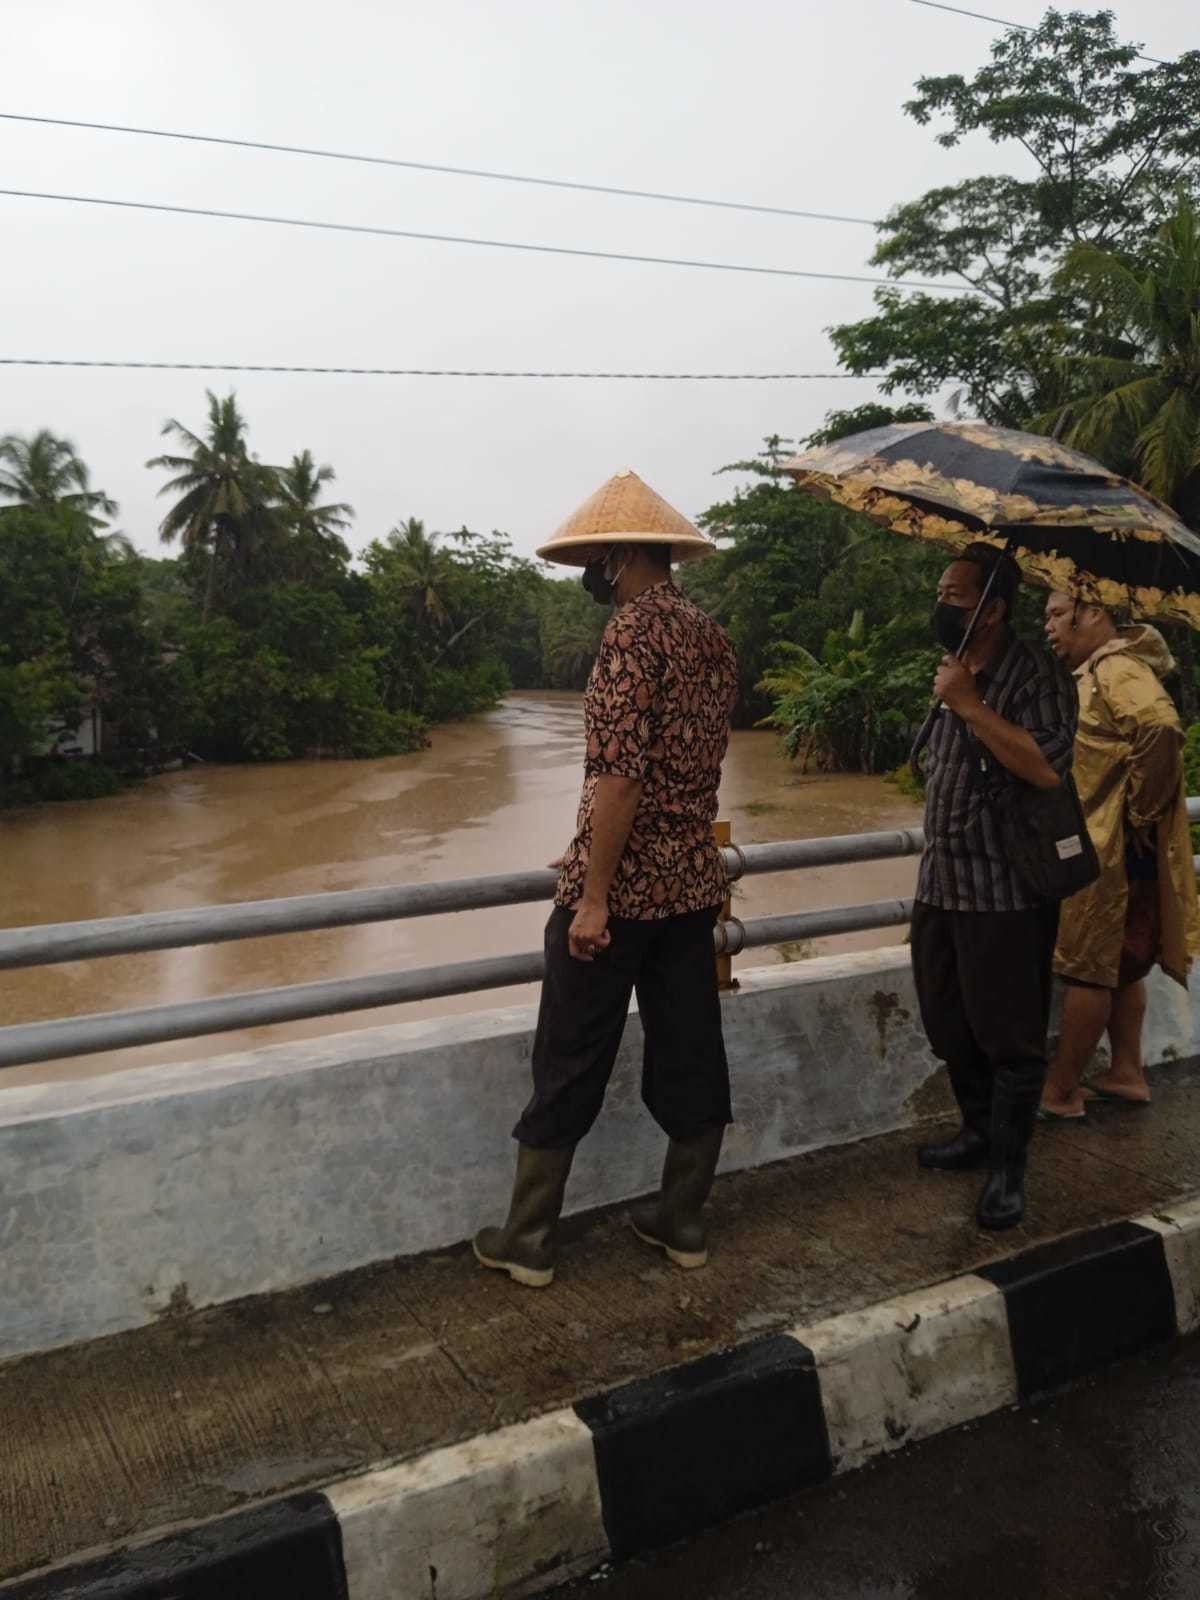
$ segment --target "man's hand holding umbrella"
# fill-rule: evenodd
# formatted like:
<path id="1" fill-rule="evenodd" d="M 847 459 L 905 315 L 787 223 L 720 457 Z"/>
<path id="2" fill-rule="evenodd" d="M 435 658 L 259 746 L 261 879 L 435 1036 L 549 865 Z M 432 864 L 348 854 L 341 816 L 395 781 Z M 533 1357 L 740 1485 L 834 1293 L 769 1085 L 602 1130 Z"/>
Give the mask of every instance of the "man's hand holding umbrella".
<path id="1" fill-rule="evenodd" d="M 948 654 L 943 657 L 934 679 L 933 690 L 935 697 L 965 721 L 969 721 L 969 713 L 982 707 L 983 703 L 977 688 L 974 674 L 958 657 Z"/>

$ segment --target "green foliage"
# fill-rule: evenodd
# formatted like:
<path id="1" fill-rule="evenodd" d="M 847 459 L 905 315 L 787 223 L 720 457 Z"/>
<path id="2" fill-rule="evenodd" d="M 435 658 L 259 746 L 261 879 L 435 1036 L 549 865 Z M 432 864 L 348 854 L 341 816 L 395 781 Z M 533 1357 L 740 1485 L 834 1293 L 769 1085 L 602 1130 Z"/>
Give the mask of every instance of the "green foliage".
<path id="1" fill-rule="evenodd" d="M 882 389 L 928 397 L 953 384 L 962 408 L 991 422 L 1018 427 L 1070 398 L 1064 383 L 1063 357 L 1089 352 L 1106 330 L 1085 285 L 1056 273 L 1067 252 L 1088 247 L 1138 258 L 1172 209 L 1180 184 L 1196 193 L 1196 157 L 1200 150 L 1200 51 L 1161 66 L 1140 67 L 1136 45 L 1117 39 L 1111 13 L 1049 12 L 1037 29 L 1012 29 L 993 44 L 990 62 L 969 79 L 957 74 L 921 79 L 906 111 L 922 126 L 940 123 L 938 142 L 949 149 L 982 132 L 997 146 L 1021 150 L 1021 176 L 994 174 L 943 186 L 898 207 L 885 219 L 873 261 L 896 277 L 943 277 L 969 291 L 963 295 L 908 294 L 885 287 L 876 292 L 876 315 L 831 331 L 842 362 L 853 371 L 887 370 Z"/>
<path id="2" fill-rule="evenodd" d="M 1200 723 L 1193 723 L 1187 726 L 1183 754 L 1186 792 L 1188 796 L 1200 795 Z M 1191 831 L 1193 847 L 1200 852 L 1200 824 L 1193 824 Z"/>
<path id="3" fill-rule="evenodd" d="M 106 494 L 91 489 L 88 469 L 71 442 L 43 429 L 27 438 L 11 433 L 0 438 L 0 500 L 38 511 L 68 510 L 84 514 L 93 530 L 105 526 L 103 518 L 115 515 L 118 507 Z"/>
<path id="4" fill-rule="evenodd" d="M 307 756 L 377 757 L 417 750 L 428 743 L 427 726 L 494 706 L 514 683 L 528 688 L 547 682 L 544 655 L 573 681 L 580 665 L 551 625 L 571 587 L 547 580 L 532 562 L 514 558 L 508 538 L 462 528 L 441 536 L 413 517 L 367 548 L 363 571 L 354 571 L 343 535 L 353 515 L 350 506 L 325 500 L 336 475 L 305 450 L 280 469 L 260 462 L 250 450 L 248 424 L 234 397 L 209 395 L 206 425 L 197 432 L 172 419 L 164 429 L 183 449 L 149 463 L 171 474 L 162 538 L 181 547 L 178 558 L 154 562 L 102 532 L 98 512 L 116 514 L 111 500 L 90 490 L 87 469 L 70 444 L 47 432 L 0 441 L 0 800 L 109 792 L 107 771 L 95 762 L 67 763 L 49 753 L 58 729 L 74 730 L 91 707 L 99 707 L 107 757 L 124 771 L 188 752 L 221 761 L 277 761 Z M 593 646 L 604 618 L 588 615 L 586 633 Z"/>
<path id="5" fill-rule="evenodd" d="M 746 472 L 759 481 L 705 511 L 699 522 L 720 541 L 720 553 L 683 571 L 683 582 L 691 596 L 725 626 L 738 653 L 741 691 L 736 720 L 743 725 L 757 723 L 772 710 L 772 693 L 763 682 L 777 662 L 776 647 L 783 640 L 820 659 L 829 633 L 846 629 L 858 610 L 872 635 L 898 618 L 917 618 L 916 636 L 923 645 L 932 593 L 946 557 L 881 530 L 863 517 L 796 491 L 779 470 L 789 442 L 771 435 L 759 456 L 721 470 Z M 871 426 L 902 419 L 885 410 L 872 416 Z"/>
<path id="6" fill-rule="evenodd" d="M 1187 792 L 1189 796 L 1200 794 L 1200 723 L 1193 723 L 1187 728 L 1183 754 Z"/>
<path id="7" fill-rule="evenodd" d="M 886 781 L 894 787 L 905 797 L 917 801 L 924 801 L 926 787 L 923 773 L 914 769 L 907 760 L 899 766 L 884 775 Z"/>
<path id="8" fill-rule="evenodd" d="M 893 767 L 907 752 L 915 730 L 928 709 L 931 679 L 940 652 L 915 644 L 913 624 L 901 619 L 870 630 L 860 609 L 845 630 L 829 632 L 819 657 L 795 644 L 776 645 L 774 666 L 765 674 L 760 686 L 773 702 L 773 710 L 761 721 L 783 732 L 785 750 L 806 769 L 811 760 L 819 769 L 836 768 L 875 773 Z"/>
<path id="9" fill-rule="evenodd" d="M 923 403 L 912 403 L 896 407 L 887 406 L 877 402 L 867 402 L 853 409 L 832 411 L 827 414 L 823 425 L 807 436 L 805 443 L 810 446 L 827 445 L 857 433 L 900 423 L 931 422 L 935 420 L 933 412 Z"/>
<path id="10" fill-rule="evenodd" d="M 1170 502 L 1187 524 L 1200 529 L 1200 94 L 1200 51 L 1161 65 L 1142 66 L 1135 45 L 1117 38 L 1111 13 L 1051 12 L 1036 29 L 1012 29 L 993 45 L 990 62 L 975 74 L 922 79 L 906 109 L 921 126 L 939 125 L 938 142 L 950 148 L 979 133 L 1013 154 L 1019 174 L 999 172 L 940 187 L 896 208 L 882 224 L 874 261 L 896 276 L 940 277 L 968 291 L 955 297 L 878 289 L 874 316 L 830 330 L 843 364 L 854 372 L 884 371 L 883 392 L 929 397 L 952 387 L 951 408 L 997 424 L 1052 432 Z M 1179 693 L 1185 719 L 1200 715 L 1200 649 L 1183 629 L 1173 648 L 1180 664 Z M 1017 629 L 1035 629 L 1035 597 L 1021 596 Z"/>
<path id="11" fill-rule="evenodd" d="M 33 507 L 20 505 L 0 510 L 0 797 L 4 797 L 23 767 L 43 753 L 57 724 L 70 724 L 85 693 L 85 675 L 94 658 L 93 622 L 95 587 L 108 557 L 103 543 L 94 533 L 85 509 L 72 506 Z"/>
<path id="12" fill-rule="evenodd" d="M 1200 526 L 1200 217 L 1191 201 L 1181 192 L 1175 210 L 1139 256 L 1080 242 L 1067 253 L 1057 281 L 1087 296 L 1096 309 L 1095 320 L 1105 333 L 1089 341 L 1090 350 L 1063 359 L 1063 381 L 1072 396 L 1063 407 L 1038 421 L 1047 431 L 1060 422 L 1070 423 L 1063 439 L 1135 478 L 1174 507 L 1194 526 Z"/>
<path id="13" fill-rule="evenodd" d="M 65 802 L 106 798 L 120 792 L 123 785 L 119 774 L 103 762 L 87 760 L 54 760 L 37 763 L 25 781 L 17 785 L 12 799 L 13 803 L 40 802 Z"/>
<path id="14" fill-rule="evenodd" d="M 546 581 L 538 600 L 537 619 L 541 682 L 548 687 L 560 689 L 581 689 L 586 684 L 609 613 L 598 605 L 576 579 Z"/>

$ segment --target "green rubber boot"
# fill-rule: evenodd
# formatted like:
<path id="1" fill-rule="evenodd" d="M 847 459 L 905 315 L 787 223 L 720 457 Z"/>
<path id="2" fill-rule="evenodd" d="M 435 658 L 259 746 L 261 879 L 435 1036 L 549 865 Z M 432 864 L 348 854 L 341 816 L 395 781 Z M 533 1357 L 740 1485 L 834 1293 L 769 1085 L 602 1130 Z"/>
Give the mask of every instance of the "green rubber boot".
<path id="1" fill-rule="evenodd" d="M 519 1144 L 516 1174 L 508 1219 L 501 1228 L 483 1228 L 473 1239 L 474 1254 L 483 1267 L 507 1272 L 512 1280 L 527 1287 L 544 1288 L 552 1284 L 555 1271 L 554 1238 L 575 1148 L 541 1149 Z"/>
<path id="2" fill-rule="evenodd" d="M 722 1125 L 688 1141 L 670 1140 L 663 1170 L 660 1196 L 657 1200 L 634 1208 L 631 1219 L 634 1231 L 645 1243 L 664 1252 L 673 1263 L 684 1269 L 702 1268 L 708 1262 L 707 1237 L 702 1211 L 711 1190 L 725 1131 Z"/>

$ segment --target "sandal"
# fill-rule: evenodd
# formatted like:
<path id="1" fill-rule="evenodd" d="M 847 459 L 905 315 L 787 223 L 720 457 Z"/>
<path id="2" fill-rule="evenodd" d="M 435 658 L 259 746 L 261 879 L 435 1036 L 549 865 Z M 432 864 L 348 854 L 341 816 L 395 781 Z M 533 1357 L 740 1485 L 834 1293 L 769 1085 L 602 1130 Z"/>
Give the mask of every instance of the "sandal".
<path id="1" fill-rule="evenodd" d="M 1151 1097 L 1141 1098 L 1113 1091 L 1094 1085 L 1090 1085 L 1084 1088 L 1084 1097 L 1107 1102 L 1112 1102 L 1136 1106 L 1143 1106 L 1151 1103 Z"/>

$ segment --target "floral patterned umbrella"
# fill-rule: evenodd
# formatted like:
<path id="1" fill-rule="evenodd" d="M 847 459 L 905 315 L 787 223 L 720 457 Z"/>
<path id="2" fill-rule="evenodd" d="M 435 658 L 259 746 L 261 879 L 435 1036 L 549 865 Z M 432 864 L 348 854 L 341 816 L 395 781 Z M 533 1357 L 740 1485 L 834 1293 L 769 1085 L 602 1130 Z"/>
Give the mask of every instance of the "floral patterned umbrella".
<path id="1" fill-rule="evenodd" d="M 860 512 L 896 532 L 931 542 L 955 554 L 978 541 L 1009 549 L 1028 581 L 1147 619 L 1178 620 L 1200 630 L 1200 539 L 1153 496 L 1087 457 L 1045 437 L 973 423 L 909 423 L 869 430 L 796 456 L 783 465 L 801 488 Z"/>

